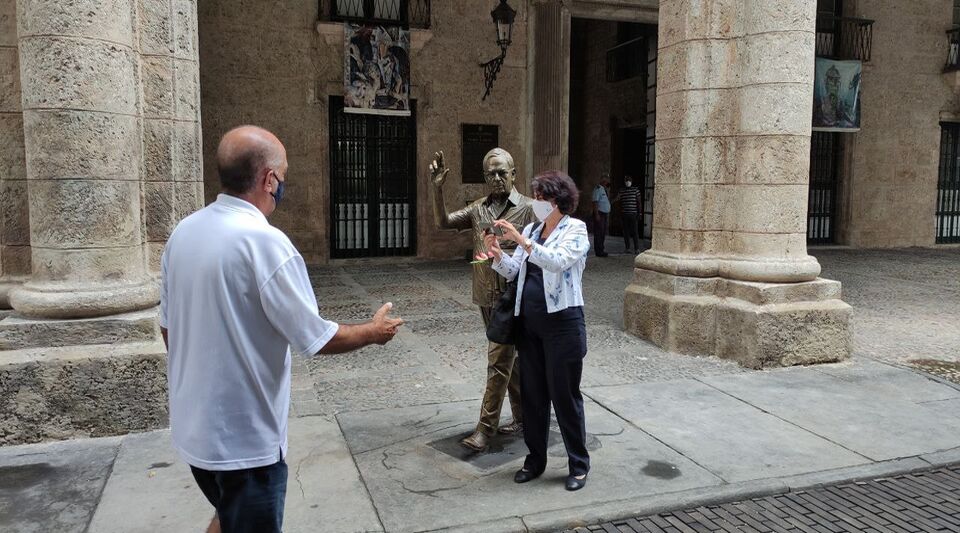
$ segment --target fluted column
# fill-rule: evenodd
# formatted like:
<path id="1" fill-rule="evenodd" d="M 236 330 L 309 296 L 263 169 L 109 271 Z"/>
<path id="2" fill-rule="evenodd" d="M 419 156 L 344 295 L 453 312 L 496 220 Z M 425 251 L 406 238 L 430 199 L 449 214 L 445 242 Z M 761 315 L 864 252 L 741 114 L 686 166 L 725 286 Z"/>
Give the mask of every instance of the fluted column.
<path id="1" fill-rule="evenodd" d="M 655 209 L 652 249 L 637 257 L 635 281 L 627 290 L 625 318 L 628 329 L 669 349 L 689 353 L 712 353 L 737 359 L 749 366 L 811 362 L 844 358 L 849 350 L 849 306 L 840 301 L 840 283 L 819 279 L 820 266 L 806 249 L 806 225 L 815 43 L 816 0 L 660 0 Z"/>
<path id="2" fill-rule="evenodd" d="M 569 111 L 569 70 L 571 19 L 570 11 L 563 0 L 543 0 L 532 4 L 534 42 L 533 109 L 533 172 L 538 173 L 547 170 L 565 170 L 568 163 Z"/>
<path id="3" fill-rule="evenodd" d="M 16 15 L 16 0 L 0 0 L 0 309 L 9 309 L 9 291 L 22 283 L 30 271 L 29 223 L 26 174 L 24 155 L 19 63 L 17 44 Z"/>
<path id="4" fill-rule="evenodd" d="M 151 307 L 158 302 L 158 287 L 146 273 L 141 218 L 141 138 L 139 68 L 135 37 L 136 11 L 133 0 L 18 0 L 18 34 L 30 217 L 30 240 L 32 248 L 32 280 L 10 294 L 14 310 L 25 316 L 64 318 L 101 316 Z"/>

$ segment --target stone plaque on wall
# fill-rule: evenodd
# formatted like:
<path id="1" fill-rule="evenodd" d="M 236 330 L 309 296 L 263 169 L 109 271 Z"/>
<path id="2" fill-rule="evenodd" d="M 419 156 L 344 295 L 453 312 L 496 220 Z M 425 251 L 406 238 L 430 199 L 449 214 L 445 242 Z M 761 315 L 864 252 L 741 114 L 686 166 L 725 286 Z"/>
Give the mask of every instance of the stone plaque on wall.
<path id="1" fill-rule="evenodd" d="M 491 150 L 499 145 L 499 125 L 462 124 L 462 183 L 484 183 L 482 164 L 483 157 Z"/>

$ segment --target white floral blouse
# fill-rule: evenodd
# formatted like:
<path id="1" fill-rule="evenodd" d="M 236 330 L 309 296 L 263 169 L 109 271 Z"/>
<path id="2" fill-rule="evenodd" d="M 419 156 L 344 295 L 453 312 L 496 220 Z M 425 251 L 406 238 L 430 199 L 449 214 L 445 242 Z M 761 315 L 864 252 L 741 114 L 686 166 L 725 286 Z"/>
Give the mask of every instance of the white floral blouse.
<path id="1" fill-rule="evenodd" d="M 518 279 L 517 297 L 514 316 L 519 316 L 527 267 L 527 259 L 542 269 L 546 304 L 548 313 L 558 312 L 569 307 L 583 306 L 582 277 L 590 245 L 585 222 L 566 215 L 543 244 L 535 243 L 540 237 L 542 225 L 538 223 L 526 226 L 522 234 L 534 241 L 529 255 L 522 246 L 518 246 L 512 256 L 503 255 L 500 261 L 495 261 L 491 267 L 509 281 Z"/>

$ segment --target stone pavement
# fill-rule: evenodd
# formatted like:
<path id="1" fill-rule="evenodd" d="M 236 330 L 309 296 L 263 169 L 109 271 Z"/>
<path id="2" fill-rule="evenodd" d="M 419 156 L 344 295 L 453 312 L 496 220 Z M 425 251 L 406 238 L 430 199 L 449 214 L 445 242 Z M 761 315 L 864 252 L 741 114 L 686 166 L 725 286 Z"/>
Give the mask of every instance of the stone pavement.
<path id="1" fill-rule="evenodd" d="M 960 388 L 907 366 L 917 356 L 956 362 L 956 346 L 940 342 L 954 333 L 941 321 L 956 317 L 960 251 L 947 249 L 914 256 L 914 251 L 878 252 L 824 251 L 825 275 L 854 279 L 846 298 L 856 306 L 856 353 L 851 362 L 753 373 L 721 360 L 668 354 L 621 331 L 620 311 L 633 257 L 590 258 L 585 281 L 589 344 L 584 380 L 593 467 L 587 488 L 573 495 L 562 490 L 565 467 L 559 435 L 555 435 L 550 468 L 542 479 L 520 487 L 510 481 L 525 452 L 521 440 L 500 438 L 488 454 L 468 454 L 455 443 L 475 425 L 484 378 L 485 352 L 479 314 L 469 299 L 469 270 L 465 262 L 338 265 L 311 271 L 325 317 L 343 320 L 363 319 L 388 299 L 409 323 L 393 344 L 346 355 L 295 359 L 286 523 L 287 531 L 544 531 L 752 497 L 867 476 L 891 474 L 960 461 Z M 211 512 L 182 462 L 171 451 L 167 431 L 126 436 L 0 448 L 0 531 L 201 531 Z M 915 300 L 901 283 L 924 294 Z M 901 338 L 908 356 L 897 356 Z"/>
<path id="2" fill-rule="evenodd" d="M 764 533 L 834 533 L 838 532 L 901 533 L 927 531 L 960 532 L 960 464 L 945 468 L 929 470 L 905 475 L 844 484 L 726 504 L 701 506 L 696 508 L 644 517 L 631 518 L 588 527 L 581 527 L 564 533 L 604 532 L 609 533 L 696 533 L 719 532 Z"/>

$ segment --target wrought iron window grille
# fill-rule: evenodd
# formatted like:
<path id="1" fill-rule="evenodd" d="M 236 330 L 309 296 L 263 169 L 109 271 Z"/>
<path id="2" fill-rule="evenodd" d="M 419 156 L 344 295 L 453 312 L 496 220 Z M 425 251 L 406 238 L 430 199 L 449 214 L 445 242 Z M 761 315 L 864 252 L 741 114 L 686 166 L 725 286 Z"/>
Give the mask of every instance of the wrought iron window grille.
<path id="1" fill-rule="evenodd" d="M 936 244 L 953 244 L 960 243 L 960 123 L 946 123 L 941 123 L 941 147 L 937 199 L 936 222 Z"/>
<path id="2" fill-rule="evenodd" d="M 326 2 L 319 0 L 319 11 L 321 20 L 333 22 L 348 22 L 371 25 L 399 26 L 408 28 L 429 29 L 431 24 L 431 0 L 330 0 Z"/>
<path id="3" fill-rule="evenodd" d="M 870 62 L 872 52 L 873 20 L 860 18 L 828 16 L 821 15 L 817 18 L 816 29 L 816 55 L 837 60 L 859 60 L 865 62 Z"/>

